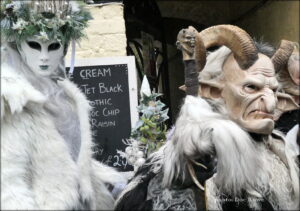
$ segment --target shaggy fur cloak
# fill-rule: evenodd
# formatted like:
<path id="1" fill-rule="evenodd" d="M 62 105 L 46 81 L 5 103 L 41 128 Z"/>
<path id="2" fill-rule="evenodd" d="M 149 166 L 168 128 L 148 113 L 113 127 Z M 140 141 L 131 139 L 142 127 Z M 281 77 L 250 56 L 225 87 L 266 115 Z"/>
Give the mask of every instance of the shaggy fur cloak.
<path id="1" fill-rule="evenodd" d="M 124 179 L 114 170 L 92 159 L 92 149 L 91 132 L 89 122 L 89 112 L 90 108 L 88 102 L 85 97 L 75 85 L 67 79 L 57 81 L 58 86 L 62 89 L 71 100 L 72 105 L 80 123 L 81 141 L 77 159 L 73 159 L 71 155 L 71 150 L 54 123 L 53 119 L 45 109 L 45 103 L 47 103 L 47 97 L 34 87 L 23 77 L 7 65 L 2 65 L 1 70 L 1 209 L 44 210 L 48 210 L 105 209 L 103 210 L 113 209 L 114 200 L 104 183 L 124 182 Z"/>
<path id="2" fill-rule="evenodd" d="M 222 102 L 219 104 L 205 100 L 200 97 L 187 96 L 175 125 L 175 131 L 171 140 L 150 157 L 148 163 L 140 169 L 116 202 L 116 210 L 128 210 L 132 208 L 138 210 L 170 210 L 174 209 L 191 210 L 201 209 L 216 210 L 258 210 L 294 210 L 299 208 L 299 170 L 285 145 L 283 137 L 275 131 L 271 135 L 259 138 L 246 132 L 224 114 L 220 114 Z M 199 161 L 207 166 L 207 170 L 196 171 L 198 166 L 194 165 L 197 178 L 206 189 L 202 191 L 196 187 L 192 181 L 187 165 L 190 159 Z"/>

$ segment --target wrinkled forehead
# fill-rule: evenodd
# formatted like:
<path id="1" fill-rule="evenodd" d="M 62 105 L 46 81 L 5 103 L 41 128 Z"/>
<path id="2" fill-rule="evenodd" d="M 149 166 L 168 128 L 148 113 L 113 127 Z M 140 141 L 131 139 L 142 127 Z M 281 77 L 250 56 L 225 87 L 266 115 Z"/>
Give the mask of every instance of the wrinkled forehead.
<path id="1" fill-rule="evenodd" d="M 266 78 L 275 79 L 275 71 L 274 66 L 270 58 L 265 55 L 259 53 L 258 55 L 258 59 L 251 67 L 246 70 L 242 70 L 239 66 L 235 59 L 234 60 L 233 54 L 230 55 L 224 63 L 223 66 L 224 71 L 224 75 L 227 81 L 231 81 L 231 82 L 249 77 Z"/>

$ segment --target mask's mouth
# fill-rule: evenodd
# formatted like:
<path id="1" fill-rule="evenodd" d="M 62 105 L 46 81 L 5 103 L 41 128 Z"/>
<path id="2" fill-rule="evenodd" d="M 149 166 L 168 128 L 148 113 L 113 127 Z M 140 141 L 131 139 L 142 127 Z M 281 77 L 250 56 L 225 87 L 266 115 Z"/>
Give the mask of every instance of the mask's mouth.
<path id="1" fill-rule="evenodd" d="M 49 68 L 49 65 L 40 65 L 39 67 L 41 68 L 39 69 L 46 70 Z"/>
<path id="2" fill-rule="evenodd" d="M 253 119 L 266 119 L 266 118 L 274 120 L 274 113 L 270 113 L 266 111 L 257 109 L 252 111 L 248 114 L 248 118 L 249 117 Z"/>
<path id="3" fill-rule="evenodd" d="M 195 47 L 195 41 L 191 41 L 190 44 L 191 47 Z"/>

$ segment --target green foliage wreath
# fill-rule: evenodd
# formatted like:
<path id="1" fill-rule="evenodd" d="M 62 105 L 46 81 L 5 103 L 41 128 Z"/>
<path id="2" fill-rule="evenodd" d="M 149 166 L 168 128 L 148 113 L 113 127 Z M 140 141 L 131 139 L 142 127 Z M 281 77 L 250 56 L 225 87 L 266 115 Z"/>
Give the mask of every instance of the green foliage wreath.
<path id="1" fill-rule="evenodd" d="M 52 39 L 58 40 L 62 43 L 67 43 L 71 40 L 77 40 L 84 37 L 83 29 L 87 26 L 87 22 L 92 18 L 89 12 L 83 8 L 83 5 L 80 5 L 80 9 L 76 11 L 71 11 L 67 14 L 68 11 L 62 11 L 56 14 L 48 12 L 39 13 L 35 12 L 30 8 L 30 4 L 21 2 L 17 3 L 10 0 L 6 0 L 1 2 L 1 32 L 3 37 L 8 41 L 14 41 L 18 43 L 22 42 L 30 37 L 35 36 L 44 41 Z"/>

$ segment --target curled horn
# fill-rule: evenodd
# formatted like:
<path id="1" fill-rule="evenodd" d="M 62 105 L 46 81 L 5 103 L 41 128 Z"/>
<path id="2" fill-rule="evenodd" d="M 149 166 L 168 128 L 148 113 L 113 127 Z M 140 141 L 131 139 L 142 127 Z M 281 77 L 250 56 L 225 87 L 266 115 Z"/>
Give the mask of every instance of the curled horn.
<path id="1" fill-rule="evenodd" d="M 276 71 L 280 71 L 287 63 L 294 49 L 294 45 L 292 42 L 285 40 L 281 40 L 280 46 L 279 47 L 276 51 L 274 55 L 273 55 L 271 59 L 274 65 L 274 67 Z"/>
<path id="2" fill-rule="evenodd" d="M 253 40 L 252 39 L 249 34 L 240 28 L 236 26 L 230 25 L 216 25 L 218 26 L 213 26 L 206 29 L 202 31 L 197 35 L 202 39 L 206 49 L 210 47 L 224 45 L 231 49 L 234 55 L 235 60 L 236 60 L 240 67 L 240 68 L 244 70 L 249 68 L 258 58 L 258 52 Z"/>
<path id="3" fill-rule="evenodd" d="M 206 63 L 206 49 L 204 45 L 203 41 L 198 35 L 198 33 L 196 37 L 195 50 L 195 58 L 197 66 L 198 71 L 201 72 L 204 67 Z"/>
<path id="4" fill-rule="evenodd" d="M 199 84 L 198 78 L 199 74 L 200 71 L 204 68 L 206 61 L 206 50 L 203 43 L 202 39 L 197 36 L 196 37 L 195 48 L 194 50 L 196 63 L 196 67 L 195 68 L 195 63 L 187 63 L 185 69 L 185 77 L 186 93 L 187 95 L 198 96 Z"/>

